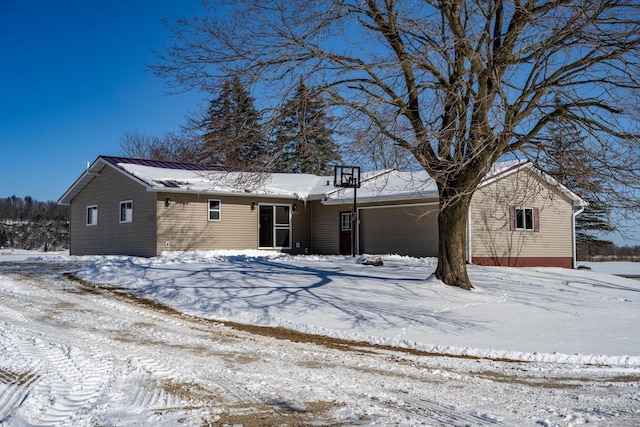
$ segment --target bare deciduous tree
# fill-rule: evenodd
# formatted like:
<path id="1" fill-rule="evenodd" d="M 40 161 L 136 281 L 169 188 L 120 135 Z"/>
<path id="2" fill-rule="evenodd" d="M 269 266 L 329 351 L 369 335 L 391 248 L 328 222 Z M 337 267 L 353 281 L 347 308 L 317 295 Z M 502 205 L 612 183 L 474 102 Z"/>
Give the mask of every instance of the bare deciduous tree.
<path id="1" fill-rule="evenodd" d="M 191 163 L 201 163 L 202 143 L 199 136 L 189 127 L 190 123 L 183 126 L 180 133 L 167 133 L 161 137 L 148 135 L 138 132 L 125 132 L 120 138 L 119 144 L 122 154 L 128 157 L 144 159 Z"/>
<path id="2" fill-rule="evenodd" d="M 144 159 L 152 159 L 155 148 L 163 144 L 159 137 L 146 135 L 136 131 L 132 132 L 126 132 L 119 138 L 119 146 L 122 153 L 128 157 Z M 166 159 L 157 159 L 154 160 L 168 160 Z"/>
<path id="3" fill-rule="evenodd" d="M 264 97 L 295 83 L 301 74 L 313 88 L 322 88 L 326 102 L 338 113 L 357 114 L 374 124 L 380 133 L 412 154 L 420 165 L 437 181 L 440 199 L 439 222 L 439 256 L 436 276 L 447 284 L 471 289 L 466 270 L 466 233 L 469 204 L 476 187 L 496 160 L 508 153 L 531 150 L 545 142 L 541 136 L 552 119 L 560 117 L 575 123 L 591 137 L 589 149 L 598 154 L 600 166 L 627 183 L 637 183 L 638 134 L 635 121 L 638 111 L 639 80 L 640 4 L 634 0 L 414 0 L 310 0 L 302 3 L 292 0 L 238 0 L 210 3 L 206 17 L 181 20 L 170 27 L 177 42 L 162 55 L 154 72 L 185 88 L 209 89 L 236 73 L 263 84 Z"/>

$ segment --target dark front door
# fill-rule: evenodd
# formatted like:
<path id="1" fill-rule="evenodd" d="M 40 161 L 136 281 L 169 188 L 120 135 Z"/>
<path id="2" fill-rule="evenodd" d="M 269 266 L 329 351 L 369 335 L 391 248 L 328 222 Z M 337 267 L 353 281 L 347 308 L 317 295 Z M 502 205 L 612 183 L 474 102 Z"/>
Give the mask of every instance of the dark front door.
<path id="1" fill-rule="evenodd" d="M 344 212 L 340 212 L 340 219 L 339 223 L 340 231 L 340 243 L 339 241 L 341 255 L 352 255 L 352 213 L 348 211 Z"/>
<path id="2" fill-rule="evenodd" d="M 259 207 L 259 248 L 272 248 L 291 249 L 291 205 L 261 205 Z"/>
<path id="3" fill-rule="evenodd" d="M 273 227 L 274 219 L 274 211 L 273 206 L 265 206 L 261 205 L 259 208 L 259 247 L 263 247 L 272 248 L 274 245 Z"/>

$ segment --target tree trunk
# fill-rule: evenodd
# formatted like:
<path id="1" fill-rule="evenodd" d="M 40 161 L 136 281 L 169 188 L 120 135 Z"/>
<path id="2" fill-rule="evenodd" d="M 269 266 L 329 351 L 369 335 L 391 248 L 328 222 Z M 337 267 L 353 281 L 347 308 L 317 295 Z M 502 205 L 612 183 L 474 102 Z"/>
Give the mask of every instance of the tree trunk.
<path id="1" fill-rule="evenodd" d="M 468 213 L 472 194 L 458 196 L 452 201 L 446 190 L 440 189 L 440 211 L 438 217 L 439 240 L 438 245 L 438 263 L 435 273 L 436 278 L 448 285 L 458 287 L 469 290 L 474 289 L 468 277 L 466 265 L 467 257 L 467 231 Z"/>

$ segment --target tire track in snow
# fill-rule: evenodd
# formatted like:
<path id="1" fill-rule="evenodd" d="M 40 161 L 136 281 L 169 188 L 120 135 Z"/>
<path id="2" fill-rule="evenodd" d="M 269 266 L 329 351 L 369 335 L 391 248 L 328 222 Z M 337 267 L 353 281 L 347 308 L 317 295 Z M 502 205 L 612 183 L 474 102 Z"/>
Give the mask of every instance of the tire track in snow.
<path id="1" fill-rule="evenodd" d="M 429 424 L 433 423 L 439 425 L 451 426 L 472 425 L 476 426 L 485 425 L 503 426 L 505 425 L 493 417 L 486 415 L 476 415 L 471 413 L 467 413 L 458 408 L 443 404 L 430 400 L 422 398 L 412 398 L 403 394 L 402 392 L 391 393 L 395 396 L 395 402 L 377 402 L 395 411 L 405 412 L 413 418 Z"/>
<path id="2" fill-rule="evenodd" d="M 209 342 L 214 331 L 202 329 L 203 325 L 201 321 L 164 308 L 160 306 L 150 306 L 148 301 L 130 294 L 124 294 L 115 289 L 111 289 L 99 287 L 91 287 L 92 292 L 96 294 L 92 299 L 93 303 L 101 306 L 111 311 L 116 311 L 124 314 L 124 318 L 136 318 L 136 324 L 140 324 L 142 319 L 150 320 L 150 329 L 161 326 L 162 334 L 158 335 L 154 330 L 146 331 L 136 330 L 137 339 L 147 338 L 160 347 L 172 334 L 183 336 L 185 330 L 194 330 L 199 335 L 207 336 Z M 180 403 L 168 392 L 161 390 L 164 382 L 174 380 L 176 375 L 175 369 L 167 368 L 159 359 L 150 359 L 141 355 L 148 355 L 148 344 L 138 345 L 134 342 L 129 342 L 129 353 L 135 356 L 128 360 L 129 369 L 133 366 L 137 367 L 132 374 L 138 376 L 136 385 L 128 385 L 129 392 L 134 394 L 133 399 L 123 405 L 132 407 L 141 406 L 153 409 L 161 409 L 168 406 L 174 406 Z M 205 383 L 222 391 L 227 401 L 232 404 L 249 405 L 262 403 L 263 401 L 244 388 L 236 385 L 220 371 L 214 377 L 208 376 Z M 80 288 L 86 288 L 88 284 L 68 274 Z M 121 327 L 120 330 L 128 330 L 128 327 Z M 221 338 L 216 335 L 216 340 Z"/>
<path id="3" fill-rule="evenodd" d="M 23 358 L 37 366 L 34 375 L 40 376 L 20 404 L 14 408 L 13 417 L 37 423 L 50 423 L 55 424 L 69 422 L 80 416 L 94 405 L 100 395 L 104 386 L 104 380 L 111 368 L 111 363 L 107 360 L 96 360 L 94 355 L 86 355 L 83 351 L 70 346 L 52 342 L 46 342 L 40 338 L 27 338 L 14 341 Z"/>
<path id="4" fill-rule="evenodd" d="M 8 361 L 20 361 L 20 366 L 3 367 L 0 359 L 0 367 L 10 372 L 29 372 L 32 376 L 18 387 L 13 382 L 8 386 L 0 403 L 0 417 L 3 421 L 27 424 L 53 424 L 68 422 L 76 417 L 79 412 L 86 411 L 101 394 L 105 377 L 111 369 L 111 362 L 103 357 L 96 357 L 91 348 L 87 352 L 68 344 L 61 344 L 60 339 L 65 340 L 83 333 L 85 341 L 88 337 L 82 330 L 66 329 L 65 337 L 59 338 L 64 319 L 55 318 L 57 304 L 66 303 L 66 297 L 59 286 L 47 287 L 48 279 L 56 275 L 46 269 L 41 276 L 15 273 L 7 275 L 13 279 L 0 282 L 0 306 L 8 329 L 0 337 L 0 345 L 4 344 L 3 353 Z M 13 310 L 17 302 L 21 311 Z"/>
<path id="5" fill-rule="evenodd" d="M 175 376 L 175 370 L 167 367 L 157 360 L 141 357 L 134 357 L 129 359 L 128 363 L 128 367 L 135 381 L 128 387 L 127 394 L 131 397 L 123 403 L 123 408 L 132 410 L 138 407 L 142 407 L 150 409 L 158 409 L 175 406 L 181 403 L 178 397 L 167 392 L 163 389 L 162 384 L 167 378 L 171 378 Z"/>
<path id="6" fill-rule="evenodd" d="M 167 363 L 175 363 L 175 357 L 160 350 L 167 346 L 188 352 L 188 347 L 181 348 L 174 343 L 184 338 L 186 331 L 193 330 L 195 335 L 210 342 L 213 331 L 202 329 L 202 322 L 186 316 L 159 311 L 157 307 L 148 306 L 132 296 L 109 289 L 95 287 L 91 291 L 90 297 L 94 310 L 98 305 L 107 311 L 121 313 L 117 324 L 110 323 L 108 331 L 110 339 L 100 336 L 97 341 L 106 341 L 113 346 L 113 338 L 126 347 L 126 353 L 130 355 L 126 362 L 129 382 L 121 387 L 122 400 L 118 403 L 122 412 L 137 411 L 141 408 L 156 411 L 182 406 L 190 403 L 166 389 L 168 384 L 174 384 L 178 375 L 176 369 L 169 368 Z M 204 396 L 210 399 L 213 394 L 218 399 L 222 399 L 232 404 L 255 404 L 263 402 L 245 389 L 236 385 L 220 371 L 202 381 L 206 383 Z M 152 359 L 148 358 L 150 346 L 157 347 L 157 358 Z M 202 400 L 204 406 L 205 401 L 196 396 L 195 400 Z M 135 330 L 135 334 L 129 334 L 130 330 Z M 214 340 L 218 341 L 220 337 L 216 336 Z M 82 288 L 87 286 L 80 282 Z M 213 392 L 220 390 L 222 394 Z"/>
<path id="7" fill-rule="evenodd" d="M 16 408 L 20 406 L 27 396 L 35 382 L 39 379 L 38 375 L 32 372 L 22 373 L 17 373 L 0 368 L 0 425 L 3 425 L 11 416 L 11 412 Z"/>

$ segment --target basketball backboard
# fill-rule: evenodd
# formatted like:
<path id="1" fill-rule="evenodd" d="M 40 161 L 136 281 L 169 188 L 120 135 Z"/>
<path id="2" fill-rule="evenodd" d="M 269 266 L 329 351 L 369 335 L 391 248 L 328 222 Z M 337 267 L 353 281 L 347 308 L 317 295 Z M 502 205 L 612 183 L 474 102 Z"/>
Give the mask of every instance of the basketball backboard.
<path id="1" fill-rule="evenodd" d="M 334 186 L 344 188 L 360 188 L 360 166 L 335 166 L 334 173 Z"/>

